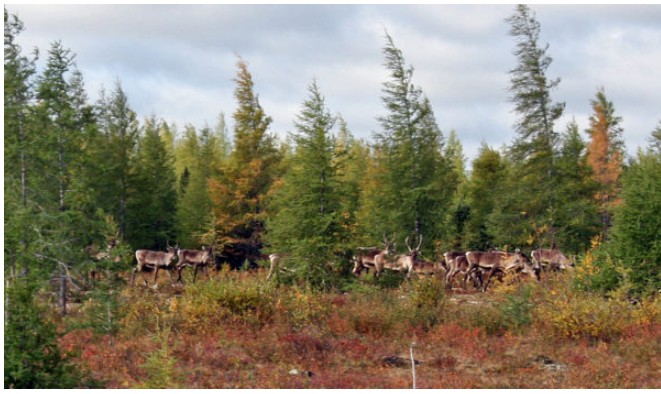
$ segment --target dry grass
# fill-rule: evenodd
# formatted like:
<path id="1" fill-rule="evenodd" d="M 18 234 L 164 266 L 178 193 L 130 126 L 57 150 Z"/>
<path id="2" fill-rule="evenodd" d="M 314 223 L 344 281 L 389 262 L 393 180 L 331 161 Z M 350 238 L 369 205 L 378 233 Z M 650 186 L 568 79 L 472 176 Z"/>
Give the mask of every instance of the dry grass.
<path id="1" fill-rule="evenodd" d="M 573 294 L 568 277 L 549 278 L 539 285 L 528 282 L 496 284 L 487 293 L 437 291 L 440 282 L 415 280 L 390 291 L 368 284 L 356 284 L 349 293 L 321 293 L 299 287 L 276 287 L 264 280 L 265 274 L 225 272 L 182 288 L 171 288 L 165 281 L 156 291 L 138 286 L 123 288 L 117 316 L 121 316 L 120 329 L 114 336 L 95 334 L 89 329 L 75 329 L 61 339 L 64 348 L 79 351 L 78 362 L 109 388 L 165 387 L 186 388 L 411 388 L 411 365 L 396 367 L 383 362 L 385 356 L 408 358 L 412 343 L 416 360 L 423 362 L 416 367 L 417 388 L 661 388 L 661 305 L 657 297 L 635 305 L 617 299 Z M 69 322 L 88 318 L 82 309 Z M 624 320 L 599 311 L 617 312 Z M 606 324 L 617 326 L 606 330 Z"/>

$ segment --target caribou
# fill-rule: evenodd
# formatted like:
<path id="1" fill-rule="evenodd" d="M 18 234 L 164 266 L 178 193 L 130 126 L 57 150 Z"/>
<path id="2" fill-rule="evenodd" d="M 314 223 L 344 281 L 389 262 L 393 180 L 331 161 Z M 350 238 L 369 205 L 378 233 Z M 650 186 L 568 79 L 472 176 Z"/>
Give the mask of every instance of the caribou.
<path id="1" fill-rule="evenodd" d="M 422 243 L 422 236 L 420 236 L 419 242 L 416 248 L 411 248 L 409 241 L 409 237 L 406 238 L 405 243 L 409 251 L 409 254 L 399 254 L 394 260 L 390 261 L 384 255 L 384 259 L 375 259 L 375 276 L 377 276 L 385 269 L 401 272 L 406 272 L 406 278 L 410 279 L 412 273 L 414 268 L 414 263 L 417 259 L 419 255 L 420 247 Z"/>
<path id="2" fill-rule="evenodd" d="M 363 269 L 369 272 L 370 267 L 375 269 L 374 276 L 378 276 L 379 273 L 376 269 L 377 264 L 384 264 L 388 256 L 393 254 L 395 249 L 394 236 L 393 234 L 393 240 L 389 240 L 384 233 L 384 249 L 370 248 L 357 248 L 357 254 L 353 257 L 354 267 L 352 271 L 354 275 L 359 276 Z"/>
<path id="3" fill-rule="evenodd" d="M 417 275 L 436 275 L 441 272 L 446 272 L 442 262 L 436 262 L 420 260 L 413 260 L 413 272 Z"/>
<path id="4" fill-rule="evenodd" d="M 143 272 L 147 269 L 154 269 L 154 288 L 157 288 L 157 283 L 158 271 L 161 269 L 165 269 L 172 283 L 172 277 L 169 270 L 172 269 L 172 264 L 178 256 L 178 245 L 172 248 L 168 243 L 167 252 L 155 251 L 142 249 L 136 250 L 135 255 L 137 261 L 137 265 L 134 269 L 131 279 L 131 284 L 134 285 L 135 276 L 137 272 L 142 272 L 144 282 L 146 287 L 148 284 Z"/>
<path id="5" fill-rule="evenodd" d="M 104 250 L 99 250 L 96 245 L 90 245 L 85 248 L 85 251 L 94 263 L 89 272 L 89 276 L 92 282 L 93 282 L 103 276 L 103 269 L 97 263 L 106 262 L 120 263 L 123 258 L 119 255 L 113 256 L 113 251 L 118 245 L 118 240 L 119 233 L 116 233 L 115 236 L 109 238 Z"/>
<path id="6" fill-rule="evenodd" d="M 469 266 L 467 273 L 464 279 L 465 282 L 471 274 L 476 274 L 479 269 L 484 269 L 488 271 L 487 277 L 482 286 L 482 291 L 486 292 L 489 283 L 492 276 L 498 271 L 505 272 L 522 272 L 528 274 L 539 282 L 540 278 L 539 269 L 533 266 L 528 258 L 517 249 L 514 253 L 500 252 L 486 252 L 472 251 L 466 252 L 466 256 Z"/>
<path id="7" fill-rule="evenodd" d="M 465 252 L 445 252 L 444 257 L 447 268 L 445 279 L 447 289 L 452 289 L 452 284 L 455 277 L 458 273 L 462 273 L 465 279 L 471 277 L 475 287 L 479 288 L 483 285 L 482 276 L 482 271 L 479 269 L 475 271 L 471 271 L 469 276 L 469 265 Z M 466 280 L 463 280 L 463 284 L 464 290 L 466 287 Z"/>
<path id="8" fill-rule="evenodd" d="M 553 248 L 551 249 L 541 249 L 533 250 L 531 254 L 532 259 L 535 265 L 542 268 L 546 267 L 548 264 L 548 268 L 554 271 L 564 270 L 568 268 L 573 268 L 575 264 L 570 260 L 558 249 Z"/>
<path id="9" fill-rule="evenodd" d="M 203 250 L 181 249 L 178 250 L 178 261 L 175 267 L 178 273 L 178 282 L 182 284 L 182 271 L 186 266 L 190 266 L 194 268 L 193 284 L 195 282 L 198 271 L 201 267 L 208 279 L 209 276 L 208 271 L 208 266 L 214 262 L 214 249 L 212 245 L 208 249 L 203 247 Z"/>
<path id="10" fill-rule="evenodd" d="M 270 261 L 270 268 L 268 273 L 267 280 L 271 280 L 269 279 L 274 275 L 275 275 L 276 270 L 278 267 L 281 257 L 281 255 L 277 253 L 273 253 L 273 254 L 268 255 L 268 257 Z"/>

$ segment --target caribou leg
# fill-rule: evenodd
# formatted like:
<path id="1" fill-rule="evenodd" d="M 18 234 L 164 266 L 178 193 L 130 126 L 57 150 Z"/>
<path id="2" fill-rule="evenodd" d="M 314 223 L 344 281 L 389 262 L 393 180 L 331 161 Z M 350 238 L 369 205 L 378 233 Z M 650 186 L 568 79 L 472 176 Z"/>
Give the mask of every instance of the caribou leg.
<path id="1" fill-rule="evenodd" d="M 484 283 L 483 288 L 483 292 L 486 292 L 487 289 L 492 276 L 498 269 L 498 267 L 494 266 L 489 270 L 488 275 L 486 280 Z"/>

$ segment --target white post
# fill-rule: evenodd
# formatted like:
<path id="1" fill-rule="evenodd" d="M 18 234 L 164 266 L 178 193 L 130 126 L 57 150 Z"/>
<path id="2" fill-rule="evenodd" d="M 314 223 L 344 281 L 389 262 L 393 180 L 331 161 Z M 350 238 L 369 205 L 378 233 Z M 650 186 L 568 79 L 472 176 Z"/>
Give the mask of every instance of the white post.
<path id="1" fill-rule="evenodd" d="M 412 343 L 410 349 L 410 354 L 412 366 L 412 373 L 413 389 L 416 389 L 416 383 L 415 366 L 415 362 L 413 354 L 413 346 L 415 346 L 415 343 Z"/>

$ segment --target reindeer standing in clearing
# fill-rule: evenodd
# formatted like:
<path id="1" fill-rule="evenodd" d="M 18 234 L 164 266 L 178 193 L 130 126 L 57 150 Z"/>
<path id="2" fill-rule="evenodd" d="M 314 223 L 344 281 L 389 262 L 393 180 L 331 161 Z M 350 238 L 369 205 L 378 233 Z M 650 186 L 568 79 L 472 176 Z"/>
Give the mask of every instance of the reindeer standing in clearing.
<path id="1" fill-rule="evenodd" d="M 161 269 L 165 269 L 170 279 L 171 284 L 173 284 L 172 277 L 169 270 L 173 268 L 172 264 L 178 255 L 178 245 L 172 248 L 168 243 L 167 252 L 155 251 L 140 249 L 135 252 L 137 263 L 136 269 L 134 268 L 131 280 L 131 284 L 134 285 L 135 276 L 137 272 L 142 272 L 144 282 L 146 287 L 148 283 L 144 275 L 145 269 L 154 269 L 154 288 L 157 288 L 157 283 L 158 271 Z"/>
<path id="2" fill-rule="evenodd" d="M 215 263 L 214 250 L 212 245 L 208 249 L 204 248 L 201 250 L 179 249 L 178 254 L 178 261 L 176 267 L 178 274 L 177 282 L 182 283 L 182 278 L 181 274 L 183 269 L 188 265 L 194 268 L 193 284 L 195 282 L 198 270 L 201 268 L 209 279 L 208 269 L 208 265 Z"/>

